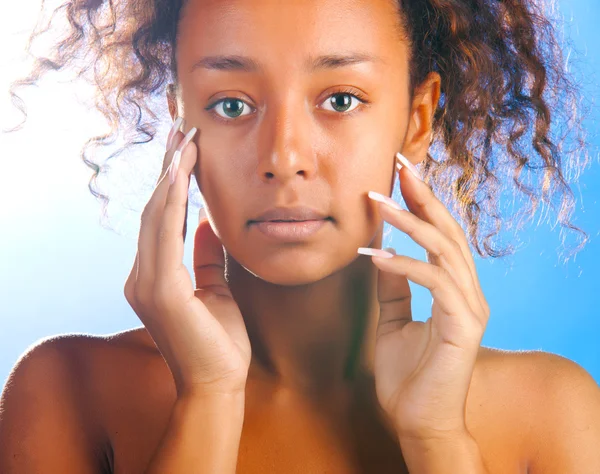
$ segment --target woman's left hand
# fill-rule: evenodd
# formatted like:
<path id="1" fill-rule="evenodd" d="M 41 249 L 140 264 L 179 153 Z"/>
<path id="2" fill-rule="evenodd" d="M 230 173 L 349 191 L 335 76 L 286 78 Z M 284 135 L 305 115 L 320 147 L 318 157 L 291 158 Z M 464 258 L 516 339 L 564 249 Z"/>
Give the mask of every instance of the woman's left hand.
<path id="1" fill-rule="evenodd" d="M 374 369 L 377 397 L 381 406 L 395 427 L 400 438 L 426 440 L 447 439 L 467 433 L 465 422 L 466 401 L 480 345 L 489 317 L 490 311 L 479 284 L 474 263 L 465 234 L 457 222 L 424 182 L 414 176 L 405 166 L 399 173 L 402 194 L 410 210 L 397 210 L 386 204 L 378 204 L 382 218 L 409 236 L 427 251 L 427 262 L 400 255 L 389 258 L 374 257 L 373 262 L 379 269 L 378 294 L 380 313 L 376 339 Z M 411 296 L 408 279 L 429 289 L 433 298 L 431 316 L 426 322 L 412 321 Z"/>

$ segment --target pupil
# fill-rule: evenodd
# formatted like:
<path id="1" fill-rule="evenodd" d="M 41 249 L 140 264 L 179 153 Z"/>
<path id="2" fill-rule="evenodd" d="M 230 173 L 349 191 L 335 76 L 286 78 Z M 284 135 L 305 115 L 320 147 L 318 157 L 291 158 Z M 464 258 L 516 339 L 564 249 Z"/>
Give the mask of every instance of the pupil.
<path id="1" fill-rule="evenodd" d="M 337 94 L 331 97 L 332 106 L 337 110 L 339 110 L 336 108 L 344 109 L 341 111 L 347 110 L 351 104 L 351 99 L 349 95 L 347 94 Z M 339 99 L 342 98 L 341 100 Z"/>
<path id="2" fill-rule="evenodd" d="M 243 102 L 237 99 L 233 99 L 233 100 L 228 99 L 223 102 L 224 108 L 226 114 L 231 114 L 232 117 L 236 117 L 240 115 L 242 111 L 243 107 Z M 231 105 L 236 103 L 240 105 L 237 107 Z"/>

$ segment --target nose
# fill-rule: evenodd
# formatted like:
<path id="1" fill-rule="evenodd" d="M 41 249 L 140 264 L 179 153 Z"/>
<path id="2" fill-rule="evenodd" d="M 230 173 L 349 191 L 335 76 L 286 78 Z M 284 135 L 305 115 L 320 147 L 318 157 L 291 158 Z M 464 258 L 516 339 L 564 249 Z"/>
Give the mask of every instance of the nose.
<path id="1" fill-rule="evenodd" d="M 289 107 L 281 107 L 278 113 L 274 113 L 269 117 L 265 116 L 263 127 L 264 146 L 261 150 L 257 171 L 260 179 L 267 183 L 276 182 L 283 184 L 299 176 L 306 180 L 312 179 L 316 173 L 317 165 L 309 138 L 310 134 L 307 130 L 309 121 L 299 113 L 300 109 L 297 104 Z"/>

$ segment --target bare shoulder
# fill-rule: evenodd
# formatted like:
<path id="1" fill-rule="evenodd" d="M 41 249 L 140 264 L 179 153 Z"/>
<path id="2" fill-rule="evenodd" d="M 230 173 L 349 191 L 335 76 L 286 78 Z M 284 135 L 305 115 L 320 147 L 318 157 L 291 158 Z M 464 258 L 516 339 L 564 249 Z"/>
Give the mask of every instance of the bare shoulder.
<path id="1" fill-rule="evenodd" d="M 69 345 L 69 351 L 73 358 L 78 360 L 85 369 L 85 377 L 77 373 L 78 379 L 86 389 L 82 403 L 94 406 L 97 413 L 105 420 L 111 413 L 118 412 L 117 406 L 126 404 L 130 401 L 137 402 L 140 395 L 148 400 L 170 391 L 170 373 L 160 353 L 145 328 L 141 327 L 106 335 L 96 335 L 76 334 L 65 336 L 62 342 Z"/>
<path id="2" fill-rule="evenodd" d="M 75 334 L 64 334 L 41 339 L 28 347 L 17 361 L 12 370 L 4 391 L 10 391 L 17 378 L 27 379 L 26 385 L 33 387 L 37 383 L 43 384 L 48 379 L 53 379 L 55 385 L 61 384 L 71 391 L 71 396 L 76 397 L 78 405 L 84 406 L 97 403 L 97 396 L 103 392 L 102 388 L 113 385 L 115 380 L 127 376 L 130 372 L 159 359 L 160 355 L 144 328 L 138 328 L 107 335 Z M 139 377 L 148 371 L 137 371 Z"/>
<path id="3" fill-rule="evenodd" d="M 147 456 L 156 444 L 167 420 L 175 392 L 168 368 L 144 327 L 108 335 L 67 334 L 42 339 L 28 348 L 15 364 L 4 389 L 0 403 L 0 472 L 78 472 L 82 473 L 115 472 L 133 472 L 142 468 Z"/>
<path id="4" fill-rule="evenodd" d="M 81 355 L 79 348 L 81 337 L 65 335 L 43 339 L 30 346 L 18 360 L 9 375 L 0 399 L 0 472 L 12 473 L 21 472 L 72 472 L 89 473 L 108 472 L 107 441 L 95 411 L 88 409 L 84 401 L 88 392 L 89 360 Z"/>
<path id="5" fill-rule="evenodd" d="M 514 460 L 501 462 L 512 463 L 510 469 L 519 468 L 516 472 L 571 473 L 585 473 L 600 472 L 600 455 L 596 447 L 600 444 L 600 388 L 588 372 L 575 362 L 559 355 L 541 351 L 508 351 L 481 347 L 467 406 L 467 425 L 483 451 L 490 453 L 506 452 L 515 454 Z"/>

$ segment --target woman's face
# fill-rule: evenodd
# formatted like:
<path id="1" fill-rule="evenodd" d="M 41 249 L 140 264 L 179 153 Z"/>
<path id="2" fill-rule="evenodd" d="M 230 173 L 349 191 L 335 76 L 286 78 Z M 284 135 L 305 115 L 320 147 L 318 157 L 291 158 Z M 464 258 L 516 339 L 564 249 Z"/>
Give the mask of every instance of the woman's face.
<path id="1" fill-rule="evenodd" d="M 341 269 L 357 258 L 357 247 L 368 247 L 381 231 L 382 224 L 367 193 L 372 190 L 390 196 L 394 180 L 395 153 L 401 150 L 409 121 L 410 107 L 407 44 L 398 37 L 396 3 L 386 0 L 189 0 L 182 14 L 176 53 L 181 92 L 178 111 L 186 120 L 187 129 L 197 127 L 198 162 L 195 172 L 213 229 L 232 258 L 258 277 L 275 284 L 296 285 L 317 281 Z M 279 216 L 279 219 L 326 219 L 300 224 L 255 222 L 263 212 L 276 208 L 308 207 L 318 212 L 319 216 Z M 236 56 L 234 61 L 209 57 Z"/>

